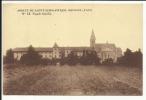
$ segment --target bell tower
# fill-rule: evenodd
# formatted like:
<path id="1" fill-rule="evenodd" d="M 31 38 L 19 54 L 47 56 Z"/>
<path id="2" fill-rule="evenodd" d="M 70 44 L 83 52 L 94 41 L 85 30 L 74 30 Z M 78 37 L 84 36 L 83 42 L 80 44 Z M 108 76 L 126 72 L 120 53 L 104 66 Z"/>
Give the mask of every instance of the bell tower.
<path id="1" fill-rule="evenodd" d="M 90 47 L 93 48 L 94 48 L 96 39 L 93 28 L 92 31 L 90 39 Z"/>

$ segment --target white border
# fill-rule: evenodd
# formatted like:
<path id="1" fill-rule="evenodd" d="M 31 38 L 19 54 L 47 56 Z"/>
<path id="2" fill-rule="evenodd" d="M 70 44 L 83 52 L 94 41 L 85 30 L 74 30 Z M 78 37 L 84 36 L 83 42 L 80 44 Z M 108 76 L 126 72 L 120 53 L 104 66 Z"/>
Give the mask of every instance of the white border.
<path id="1" fill-rule="evenodd" d="M 143 95 L 146 96 L 146 85 L 145 87 L 146 81 L 146 70 L 145 65 L 146 67 L 146 61 L 145 63 L 146 59 L 146 45 L 144 45 L 146 42 L 146 1 L 143 5 L 143 56 L 144 54 L 143 59 Z"/>
<path id="2" fill-rule="evenodd" d="M 87 100 L 91 100 L 89 99 L 95 100 L 99 99 L 99 100 L 103 99 L 101 100 L 107 100 L 105 99 L 112 100 L 121 100 L 125 99 L 134 100 L 140 99 L 138 100 L 146 100 L 146 95 L 145 97 L 146 89 L 146 85 L 145 87 L 146 79 L 146 70 L 145 66 L 146 68 L 146 63 L 144 62 L 143 63 L 143 77 L 144 75 L 143 80 L 143 96 L 28 96 L 30 95 L 24 96 L 16 96 L 18 95 L 14 96 L 2 95 L 2 99 L 5 100 L 49 100 L 47 99 L 54 100 L 75 100 L 73 99 L 82 100 L 80 99 Z M 146 37 L 146 1 L 2 1 L 2 4 L 12 3 L 13 4 L 19 4 L 23 3 L 24 4 L 143 4 L 143 49 L 144 59 L 143 61 L 145 61 L 146 59 L 146 46 L 144 46 L 144 43 L 146 43 L 146 41 L 144 37 Z M 3 74 L 2 77 L 3 79 Z M 3 85 L 2 88 L 3 90 Z M 3 68 L 2 69 L 3 71 Z"/>
<path id="3" fill-rule="evenodd" d="M 22 4 L 20 3 L 27 4 L 53 4 L 51 3 L 55 4 L 53 3 L 58 4 L 94 4 L 92 3 L 97 4 L 102 4 L 100 3 L 104 4 L 102 3 L 107 4 L 120 4 L 118 3 L 123 4 L 138 4 L 146 2 L 146 1 L 2 1 L 2 4 L 10 3 L 15 4 Z"/>

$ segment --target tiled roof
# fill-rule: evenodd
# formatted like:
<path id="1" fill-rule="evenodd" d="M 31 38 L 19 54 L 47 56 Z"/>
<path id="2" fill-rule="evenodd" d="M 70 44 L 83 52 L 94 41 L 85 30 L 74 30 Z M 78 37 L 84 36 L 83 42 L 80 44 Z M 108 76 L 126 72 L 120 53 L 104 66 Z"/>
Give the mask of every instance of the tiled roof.
<path id="1" fill-rule="evenodd" d="M 78 51 L 87 50 L 91 50 L 91 48 L 89 47 L 57 47 L 61 50 L 71 50 Z M 50 48 L 45 47 L 47 48 L 43 47 L 45 48 L 39 47 L 33 48 L 37 51 L 40 52 L 42 52 L 40 51 L 45 52 L 53 51 L 53 48 L 50 47 Z M 16 52 L 25 52 L 29 49 L 27 48 L 23 47 L 25 48 L 14 48 L 13 51 Z"/>
<path id="2" fill-rule="evenodd" d="M 111 51 L 116 50 L 113 48 L 116 48 L 115 44 L 107 43 L 97 43 L 99 44 L 95 44 L 95 47 L 96 51 L 100 52 L 103 51 Z"/>
<path id="3" fill-rule="evenodd" d="M 117 49 L 118 51 L 122 51 L 122 49 L 118 47 Z"/>
<path id="4" fill-rule="evenodd" d="M 68 50 L 88 50 L 92 48 L 88 47 L 61 47 L 61 49 Z"/>
<path id="5" fill-rule="evenodd" d="M 29 49 L 27 48 L 14 48 L 13 51 L 15 52 L 19 51 L 17 52 L 21 51 L 24 52 L 22 51 L 27 51 Z"/>
<path id="6" fill-rule="evenodd" d="M 95 47 L 99 48 L 106 47 L 115 47 L 115 44 L 109 43 L 97 43 L 99 44 L 95 44 Z"/>
<path id="7" fill-rule="evenodd" d="M 116 44 L 106 43 L 101 43 L 99 44 L 95 44 L 95 48 L 97 51 L 101 51 L 105 49 L 106 48 L 110 48 L 111 49 L 116 48 L 115 45 Z M 56 47 L 60 49 L 58 50 L 68 50 L 79 51 L 88 50 L 92 50 L 92 48 L 88 47 Z M 43 47 L 34 47 L 36 51 L 41 52 L 52 52 L 53 50 L 53 48 L 51 47 L 45 47 L 47 48 Z M 16 52 L 25 52 L 29 49 L 26 47 L 22 48 L 14 48 L 13 51 Z M 121 51 L 121 48 L 117 48 L 117 50 Z"/>
<path id="8" fill-rule="evenodd" d="M 53 49 L 51 48 L 46 48 L 38 47 L 36 48 L 35 49 L 35 50 L 41 52 L 41 51 L 45 52 L 46 50 L 46 52 L 49 51 L 53 51 Z M 16 52 L 25 52 L 29 49 L 27 48 L 14 48 L 13 51 Z"/>

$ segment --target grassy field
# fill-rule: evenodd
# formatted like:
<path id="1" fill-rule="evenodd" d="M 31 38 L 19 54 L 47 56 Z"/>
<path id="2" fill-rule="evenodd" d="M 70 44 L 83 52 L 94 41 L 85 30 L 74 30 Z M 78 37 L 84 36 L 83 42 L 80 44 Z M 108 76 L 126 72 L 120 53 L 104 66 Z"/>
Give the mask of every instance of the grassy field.
<path id="1" fill-rule="evenodd" d="M 68 65 L 62 66 L 19 66 L 5 66 L 4 64 L 3 73 L 3 91 L 4 95 L 142 95 L 142 70 L 136 67 L 108 66 L 80 66 L 82 65 L 74 66 L 66 66 Z"/>

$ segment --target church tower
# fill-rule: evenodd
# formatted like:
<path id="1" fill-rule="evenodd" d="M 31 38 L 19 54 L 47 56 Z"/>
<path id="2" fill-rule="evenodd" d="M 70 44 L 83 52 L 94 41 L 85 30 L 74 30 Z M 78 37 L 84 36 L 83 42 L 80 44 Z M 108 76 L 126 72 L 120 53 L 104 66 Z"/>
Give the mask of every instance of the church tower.
<path id="1" fill-rule="evenodd" d="M 92 33 L 90 39 L 90 47 L 93 48 L 94 48 L 96 39 L 93 29 L 92 28 Z"/>

